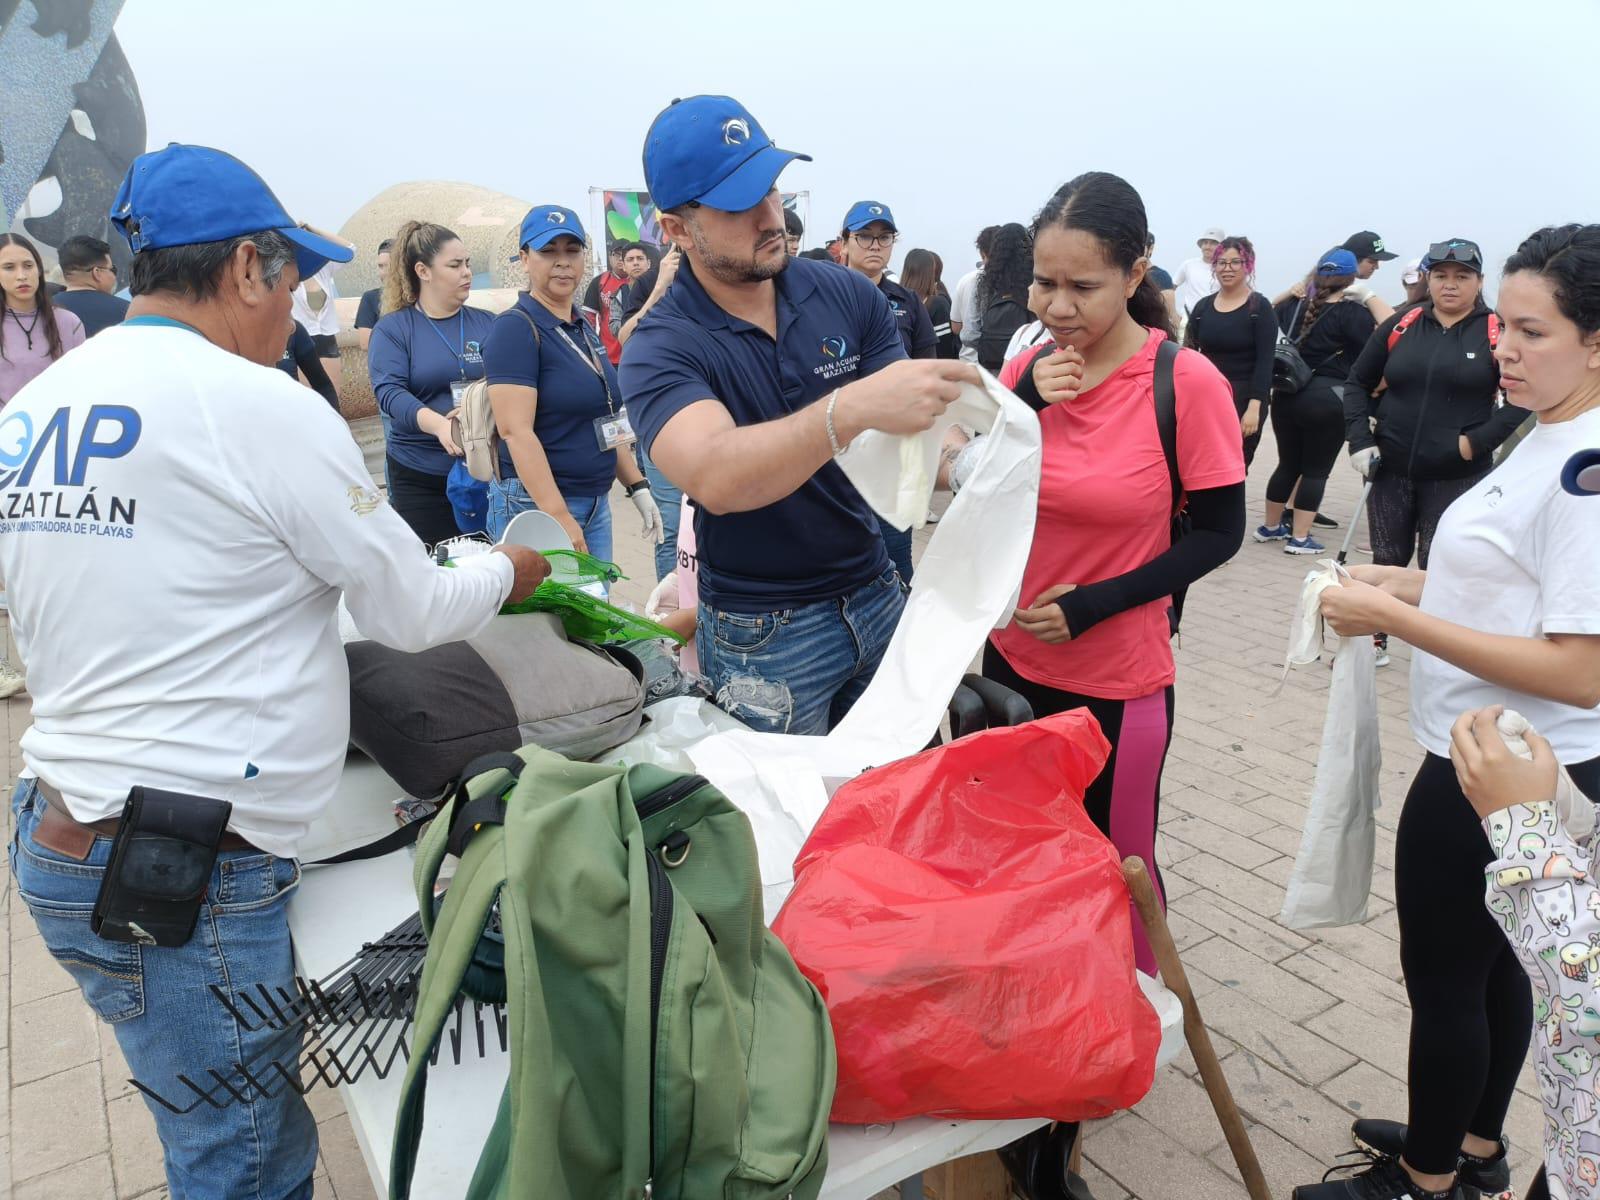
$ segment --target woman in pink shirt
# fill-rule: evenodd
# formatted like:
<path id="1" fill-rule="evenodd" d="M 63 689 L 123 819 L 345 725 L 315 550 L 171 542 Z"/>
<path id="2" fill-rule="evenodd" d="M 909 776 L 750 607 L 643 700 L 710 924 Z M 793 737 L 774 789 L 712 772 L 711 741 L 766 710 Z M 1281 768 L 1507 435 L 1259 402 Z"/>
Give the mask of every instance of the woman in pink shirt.
<path id="1" fill-rule="evenodd" d="M 1027 697 L 1037 717 L 1084 706 L 1095 715 L 1112 746 L 1111 758 L 1085 798 L 1088 812 L 1124 856 L 1141 856 L 1160 890 L 1154 855 L 1160 783 L 1174 712 L 1173 598 L 1236 553 L 1244 533 L 1245 468 L 1237 413 L 1229 384 L 1208 360 L 1193 350 L 1162 349 L 1172 336 L 1166 304 L 1148 273 L 1146 211 L 1136 191 L 1119 177 L 1095 171 L 1068 182 L 1047 203 L 1034 224 L 1034 276 L 1028 303 L 1054 340 L 1011 360 L 1001 380 L 1040 413 L 1042 461 L 1036 532 L 1023 583 L 1023 602 L 1010 625 L 990 637 L 983 673 Z M 1173 476 L 1157 425 L 1155 391 L 1158 372 L 1171 371 L 1176 415 L 1175 466 L 1185 516 L 1175 523 Z M 1139 968 L 1154 974 L 1155 961 L 1135 921 Z"/>
<path id="2" fill-rule="evenodd" d="M 53 306 L 44 285 L 44 265 L 36 248 L 27 238 L 16 234 L 0 234 L 0 405 L 8 402 L 29 382 L 68 350 L 85 342 L 85 329 L 76 314 Z"/>

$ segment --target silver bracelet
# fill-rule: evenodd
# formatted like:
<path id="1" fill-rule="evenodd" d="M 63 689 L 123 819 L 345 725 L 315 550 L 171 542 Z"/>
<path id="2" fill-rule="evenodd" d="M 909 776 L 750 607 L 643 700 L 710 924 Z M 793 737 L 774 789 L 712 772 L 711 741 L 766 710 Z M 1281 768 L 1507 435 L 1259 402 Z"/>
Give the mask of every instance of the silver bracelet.
<path id="1" fill-rule="evenodd" d="M 844 447 L 839 443 L 836 432 L 834 418 L 837 401 L 840 393 L 840 389 L 836 389 L 829 397 L 826 406 L 826 430 L 833 456 L 836 458 L 843 453 Z"/>

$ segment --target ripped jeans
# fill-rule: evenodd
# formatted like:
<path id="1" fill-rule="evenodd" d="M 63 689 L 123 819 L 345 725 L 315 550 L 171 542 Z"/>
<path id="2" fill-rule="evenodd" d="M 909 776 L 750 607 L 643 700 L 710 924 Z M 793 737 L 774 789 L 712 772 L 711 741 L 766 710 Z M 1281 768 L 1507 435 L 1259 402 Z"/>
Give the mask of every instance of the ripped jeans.
<path id="1" fill-rule="evenodd" d="M 750 614 L 725 611 L 703 602 L 699 605 L 697 644 L 703 672 L 710 681 L 717 705 L 756 731 L 822 736 L 840 720 L 870 683 L 904 609 L 906 589 L 892 565 L 880 576 L 847 596 L 780 611 Z"/>

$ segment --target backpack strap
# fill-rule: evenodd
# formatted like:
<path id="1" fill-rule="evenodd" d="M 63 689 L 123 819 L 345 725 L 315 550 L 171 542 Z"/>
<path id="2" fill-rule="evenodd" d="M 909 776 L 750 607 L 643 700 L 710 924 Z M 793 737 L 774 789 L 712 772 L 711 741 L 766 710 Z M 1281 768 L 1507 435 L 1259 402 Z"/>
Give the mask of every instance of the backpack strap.
<path id="1" fill-rule="evenodd" d="M 1180 349 L 1170 338 L 1158 345 L 1155 364 L 1153 394 L 1157 426 L 1170 478 L 1173 514 L 1177 514 L 1182 507 L 1183 491 L 1178 462 L 1175 374 L 1175 364 Z"/>
<path id="2" fill-rule="evenodd" d="M 1420 319 L 1423 311 L 1422 307 L 1418 306 L 1405 313 L 1388 336 L 1386 349 L 1391 352 L 1404 333 Z M 1491 339 L 1491 348 L 1494 344 L 1494 338 Z"/>

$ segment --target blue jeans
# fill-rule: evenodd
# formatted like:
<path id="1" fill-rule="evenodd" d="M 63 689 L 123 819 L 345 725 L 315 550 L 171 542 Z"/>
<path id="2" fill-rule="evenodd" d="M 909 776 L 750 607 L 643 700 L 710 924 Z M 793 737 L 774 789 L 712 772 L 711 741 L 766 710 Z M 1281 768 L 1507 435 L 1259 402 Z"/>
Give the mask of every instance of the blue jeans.
<path id="1" fill-rule="evenodd" d="M 681 511 L 682 491 L 671 483 L 655 466 L 646 453 L 642 442 L 635 442 L 634 447 L 635 458 L 649 484 L 651 493 L 661 513 L 664 538 L 654 549 L 656 576 L 658 583 L 677 568 L 677 542 Z"/>
<path id="2" fill-rule="evenodd" d="M 564 497 L 569 511 L 583 532 L 591 556 L 612 563 L 614 546 L 612 514 L 608 494 L 597 497 Z M 536 510 L 537 506 L 519 479 L 513 478 L 489 482 L 488 517 L 486 531 L 491 539 L 498 541 L 509 521 L 520 513 Z"/>
<path id="3" fill-rule="evenodd" d="M 904 609 L 906 590 L 893 566 L 867 585 L 843 597 L 776 612 L 749 614 L 719 610 L 704 602 L 699 605 L 697 642 L 702 670 L 710 682 L 718 706 L 757 731 L 821 736 L 841 719 L 870 683 Z"/>
<path id="4" fill-rule="evenodd" d="M 885 546 L 891 560 L 900 574 L 903 581 L 909 585 L 913 577 L 912 550 L 912 534 L 911 530 L 901 531 L 882 517 L 875 514 Z"/>
<path id="5" fill-rule="evenodd" d="M 180 1107 L 197 1104 L 191 1113 L 176 1115 L 147 1098 L 164 1151 L 166 1177 L 173 1200 L 310 1200 L 318 1147 L 316 1125 L 303 1097 L 281 1082 L 275 1096 L 213 1109 L 177 1080 L 179 1072 L 207 1087 L 212 1068 L 244 1090 L 233 1063 L 275 1059 L 294 1067 L 301 1045 L 266 1027 L 248 1034 L 208 990 L 211 983 L 235 993 L 262 984 L 294 994 L 292 952 L 285 908 L 300 878 L 298 863 L 249 849 L 219 853 L 193 937 L 183 947 L 156 947 L 105 941 L 90 932 L 89 918 L 113 842 L 98 836 L 82 862 L 41 847 L 32 839 L 43 802 L 34 779 L 19 780 L 12 801 L 16 829 L 9 856 L 17 888 L 52 956 L 75 978 L 87 1003 L 113 1030 L 134 1077 Z"/>

